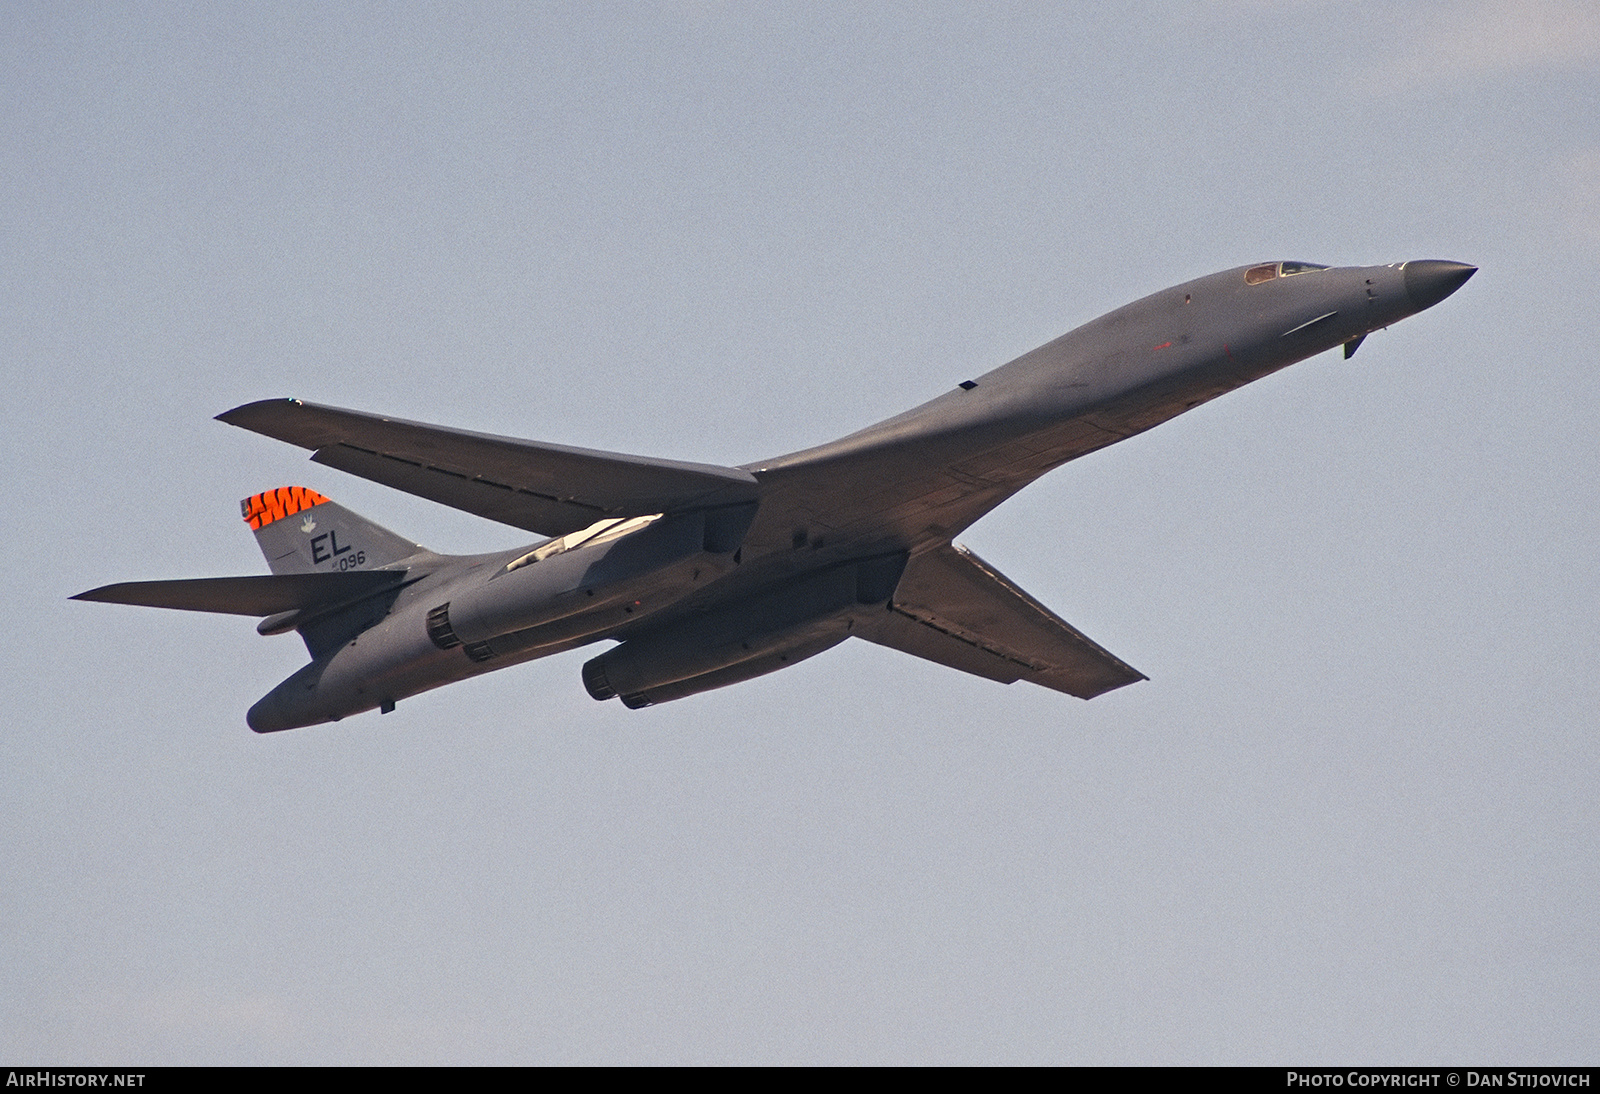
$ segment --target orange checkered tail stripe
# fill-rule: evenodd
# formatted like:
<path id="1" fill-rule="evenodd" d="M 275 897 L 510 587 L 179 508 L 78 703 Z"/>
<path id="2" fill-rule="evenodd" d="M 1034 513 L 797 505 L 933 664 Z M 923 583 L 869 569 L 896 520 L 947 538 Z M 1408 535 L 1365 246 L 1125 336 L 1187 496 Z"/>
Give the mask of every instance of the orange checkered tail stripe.
<path id="1" fill-rule="evenodd" d="M 253 530 L 258 530 L 281 519 L 328 501 L 326 497 L 310 489 L 299 486 L 289 486 L 257 494 L 240 502 L 243 518 Z"/>

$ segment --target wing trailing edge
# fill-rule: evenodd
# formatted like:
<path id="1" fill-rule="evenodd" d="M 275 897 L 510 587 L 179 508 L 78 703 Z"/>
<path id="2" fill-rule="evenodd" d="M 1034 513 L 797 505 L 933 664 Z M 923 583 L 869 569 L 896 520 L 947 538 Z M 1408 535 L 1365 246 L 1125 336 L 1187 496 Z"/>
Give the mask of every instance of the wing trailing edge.
<path id="1" fill-rule="evenodd" d="M 1024 680 L 1086 700 L 1147 678 L 1072 627 L 976 555 L 958 545 L 948 544 L 911 559 L 888 610 L 858 634 L 868 640 L 945 666 L 1004 683 Z"/>
<path id="2" fill-rule="evenodd" d="M 749 502 L 758 496 L 757 478 L 741 469 L 632 456 L 472 432 L 285 399 L 248 403 L 217 416 L 218 420 L 311 450 L 314 461 L 430 500 L 538 534 L 557 536 L 579 530 L 601 519 Z"/>

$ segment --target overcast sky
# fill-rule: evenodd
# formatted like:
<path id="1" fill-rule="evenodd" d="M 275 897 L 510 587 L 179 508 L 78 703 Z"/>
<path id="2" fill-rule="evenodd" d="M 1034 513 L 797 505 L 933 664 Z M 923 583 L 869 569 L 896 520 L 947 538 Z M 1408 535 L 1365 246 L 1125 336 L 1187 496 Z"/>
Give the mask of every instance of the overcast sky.
<path id="1" fill-rule="evenodd" d="M 1590 1 L 795 5 L 702 2 L 621 5 L 0 5 L 0 350 L 5 540 L 12 554 L 0 772 L 0 1057 L 9 1062 L 1593 1063 L 1600 1020 L 1600 354 L 1600 11 Z M 822 442 L 918 403 L 1136 297 L 1219 269 L 1270 258 L 1366 265 L 1417 258 L 1466 260 L 1482 271 L 1448 302 L 1368 339 L 1354 360 L 1319 356 L 1051 474 L 971 529 L 963 541 L 1151 680 L 1087 703 L 1021 683 L 1007 688 L 857 641 L 764 679 L 637 713 L 588 698 L 575 651 L 338 723 L 258 738 L 243 712 L 307 659 L 295 637 L 259 638 L 249 620 L 80 603 L 67 596 L 112 581 L 265 572 L 236 502 L 257 490 L 301 483 L 440 551 L 512 548 L 527 536 L 306 462 L 304 452 L 210 420 L 240 402 L 282 395 L 541 440 L 720 464 L 745 463 Z"/>

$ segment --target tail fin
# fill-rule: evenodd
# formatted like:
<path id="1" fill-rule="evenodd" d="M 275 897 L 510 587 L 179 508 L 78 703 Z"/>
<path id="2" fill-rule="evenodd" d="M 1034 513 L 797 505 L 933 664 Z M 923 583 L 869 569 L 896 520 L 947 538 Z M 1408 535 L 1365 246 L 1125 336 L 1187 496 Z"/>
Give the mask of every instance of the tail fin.
<path id="1" fill-rule="evenodd" d="M 325 496 L 304 487 L 289 486 L 255 495 L 241 501 L 241 510 L 274 574 L 322 573 L 372 569 L 396 562 L 424 550 L 421 546 L 391 532 L 330 501 Z"/>

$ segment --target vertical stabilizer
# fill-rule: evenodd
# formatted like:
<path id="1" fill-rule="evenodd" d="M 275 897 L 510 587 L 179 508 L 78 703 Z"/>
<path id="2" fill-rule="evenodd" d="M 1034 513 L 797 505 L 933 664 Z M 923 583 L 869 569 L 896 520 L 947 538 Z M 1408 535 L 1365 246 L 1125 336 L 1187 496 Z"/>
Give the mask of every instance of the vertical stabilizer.
<path id="1" fill-rule="evenodd" d="M 375 524 L 307 488 L 292 485 L 254 495 L 241 501 L 241 509 L 274 575 L 366 570 L 396 562 L 422 551 L 422 547 Z"/>

